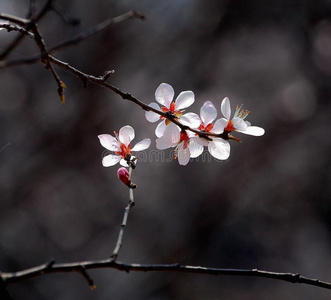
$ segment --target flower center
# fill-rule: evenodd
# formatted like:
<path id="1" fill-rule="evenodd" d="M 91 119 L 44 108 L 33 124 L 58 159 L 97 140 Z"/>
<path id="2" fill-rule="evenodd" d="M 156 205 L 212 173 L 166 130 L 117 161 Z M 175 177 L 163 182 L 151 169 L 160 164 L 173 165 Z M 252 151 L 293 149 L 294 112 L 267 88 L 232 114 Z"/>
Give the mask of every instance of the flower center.
<path id="1" fill-rule="evenodd" d="M 177 159 L 178 155 L 178 148 L 181 143 L 183 143 L 183 149 L 186 149 L 188 147 L 189 141 L 189 137 L 186 131 L 184 130 L 183 129 L 180 133 L 180 139 L 177 146 L 176 147 L 174 151 L 174 158 Z"/>
<path id="2" fill-rule="evenodd" d="M 235 128 L 233 124 L 233 122 L 234 121 L 230 120 L 227 125 L 224 129 L 224 132 L 230 132 L 235 130 Z"/>
<path id="3" fill-rule="evenodd" d="M 179 143 L 183 142 L 183 149 L 186 149 L 188 147 L 189 137 L 185 130 L 182 130 L 180 133 L 180 139 Z"/>
<path id="4" fill-rule="evenodd" d="M 180 110 L 176 110 L 175 105 L 175 104 L 173 101 L 170 105 L 170 108 L 168 108 L 164 106 L 160 109 L 165 113 L 166 113 L 170 114 L 176 118 L 178 118 L 182 116 L 183 114 Z M 168 125 L 171 121 L 167 119 L 166 121 L 166 125 Z M 160 115 L 160 119 L 165 119 L 165 117 L 161 116 Z"/>
<path id="5" fill-rule="evenodd" d="M 198 129 L 200 130 L 198 131 L 209 132 L 213 129 L 214 125 L 211 123 L 210 122 L 207 126 L 203 126 L 205 125 L 201 123 L 201 124 Z"/>
<path id="6" fill-rule="evenodd" d="M 132 152 L 131 148 L 131 144 L 127 145 L 127 146 L 124 144 L 120 142 L 118 134 L 115 130 L 114 133 L 114 134 L 117 140 L 120 144 L 120 151 L 114 151 L 114 154 L 120 156 L 125 159 L 130 160 L 130 159 Z"/>
<path id="7" fill-rule="evenodd" d="M 123 158 L 130 157 L 132 153 L 131 146 L 131 145 L 130 143 L 127 147 L 125 144 L 121 143 L 120 147 L 121 151 L 115 151 L 114 153 L 117 155 L 121 156 Z"/>

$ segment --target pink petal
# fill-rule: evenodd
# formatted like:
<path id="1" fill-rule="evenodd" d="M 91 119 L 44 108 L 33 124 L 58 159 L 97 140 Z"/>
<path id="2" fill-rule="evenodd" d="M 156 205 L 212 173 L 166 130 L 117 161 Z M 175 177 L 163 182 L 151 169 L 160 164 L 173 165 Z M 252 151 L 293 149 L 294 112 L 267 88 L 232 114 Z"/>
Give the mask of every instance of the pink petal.
<path id="1" fill-rule="evenodd" d="M 146 149 L 150 146 L 151 142 L 152 141 L 148 138 L 145 138 L 145 139 L 137 143 L 131 150 L 134 151 L 141 151 Z"/>
<path id="2" fill-rule="evenodd" d="M 217 111 L 215 107 L 212 102 L 208 101 L 206 101 L 203 105 L 200 110 L 200 116 L 204 126 L 206 126 L 211 123 L 216 119 L 217 115 Z"/>
<path id="3" fill-rule="evenodd" d="M 126 185 L 130 184 L 129 183 L 130 178 L 129 173 L 127 169 L 123 167 L 122 167 L 117 170 L 117 175 L 119 179 L 120 180 Z"/>
<path id="4" fill-rule="evenodd" d="M 106 167 L 112 166 L 118 163 L 121 159 L 121 157 L 117 155 L 113 155 L 112 154 L 105 156 L 102 160 L 102 164 L 105 168 Z"/>
<path id="5" fill-rule="evenodd" d="M 246 130 L 242 131 L 237 130 L 239 131 L 237 132 L 239 132 L 250 135 L 255 136 L 260 136 L 264 135 L 265 131 L 263 128 L 255 126 L 248 126 Z"/>
<path id="6" fill-rule="evenodd" d="M 190 137 L 189 146 L 190 152 L 190 156 L 191 158 L 195 158 L 199 156 L 203 153 L 203 149 L 204 149 L 203 145 L 198 142 L 200 141 L 197 141 L 201 138 L 195 137 L 191 138 Z"/>
<path id="7" fill-rule="evenodd" d="M 163 106 L 170 108 L 170 105 L 174 97 L 174 90 L 171 85 L 164 83 L 162 83 L 157 89 L 155 93 L 155 100 Z"/>
<path id="8" fill-rule="evenodd" d="M 172 143 L 170 146 L 163 138 L 163 137 L 156 139 L 156 148 L 160 150 L 163 150 L 169 148 L 173 146 Z"/>
<path id="9" fill-rule="evenodd" d="M 102 135 L 98 135 L 98 137 L 102 146 L 111 151 L 120 151 L 120 144 L 118 140 L 114 137 L 108 134 L 100 134 Z"/>
<path id="10" fill-rule="evenodd" d="M 214 138 L 212 142 L 211 140 L 208 144 L 208 150 L 212 156 L 216 158 L 217 159 L 224 160 L 228 158 L 230 154 L 230 144 L 226 141 L 220 138 Z"/>
<path id="11" fill-rule="evenodd" d="M 163 133 L 163 135 L 162 137 L 166 144 L 174 146 L 178 144 L 180 140 L 180 130 L 178 126 L 173 123 L 169 123 L 171 124 L 167 125 Z"/>
<path id="12" fill-rule="evenodd" d="M 222 102 L 221 105 L 221 110 L 224 117 L 228 120 L 230 120 L 231 116 L 231 109 L 230 102 L 228 97 L 225 97 Z"/>
<path id="13" fill-rule="evenodd" d="M 187 165 L 190 159 L 190 151 L 189 147 L 183 148 L 183 143 L 182 143 L 178 145 L 177 152 L 177 158 L 180 165 Z"/>
<path id="14" fill-rule="evenodd" d="M 165 120 L 164 120 L 160 122 L 157 126 L 155 130 L 155 133 L 158 138 L 162 137 L 163 133 L 167 126 L 165 122 Z"/>
<path id="15" fill-rule="evenodd" d="M 180 120 L 179 120 L 183 125 L 188 126 L 192 128 L 198 128 L 200 126 L 201 122 L 200 118 L 197 114 L 193 113 L 187 113 L 180 117 Z"/>
<path id="16" fill-rule="evenodd" d="M 216 121 L 212 130 L 212 132 L 216 134 L 220 134 L 223 133 L 225 127 L 227 126 L 228 122 L 225 118 L 221 118 Z"/>
<path id="17" fill-rule="evenodd" d="M 145 114 L 145 116 L 148 121 L 153 123 L 159 120 L 160 120 L 160 115 L 157 114 L 151 111 L 146 111 Z M 149 106 L 160 111 L 160 107 L 155 103 L 151 103 L 147 106 Z"/>
<path id="18" fill-rule="evenodd" d="M 191 91 L 182 91 L 178 96 L 175 101 L 175 106 L 176 110 L 184 109 L 190 106 L 194 103 L 195 99 L 194 93 Z"/>
<path id="19" fill-rule="evenodd" d="M 208 146 L 208 142 L 210 142 L 205 139 L 200 137 L 197 137 L 196 139 L 198 143 L 199 143 L 203 146 Z"/>
<path id="20" fill-rule="evenodd" d="M 128 146 L 134 138 L 135 137 L 135 133 L 133 128 L 131 126 L 127 125 L 125 126 L 123 126 L 119 131 L 119 138 L 120 142 L 124 144 L 126 146 Z"/>

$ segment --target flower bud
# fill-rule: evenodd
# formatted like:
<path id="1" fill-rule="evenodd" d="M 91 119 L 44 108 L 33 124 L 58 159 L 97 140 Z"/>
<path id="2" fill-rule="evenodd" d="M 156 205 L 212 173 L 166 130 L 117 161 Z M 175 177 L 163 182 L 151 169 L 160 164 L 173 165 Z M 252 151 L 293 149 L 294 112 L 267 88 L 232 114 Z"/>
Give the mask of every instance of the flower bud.
<path id="1" fill-rule="evenodd" d="M 130 184 L 129 172 L 128 171 L 125 167 L 122 167 L 117 170 L 117 175 L 120 180 L 126 185 L 129 186 Z"/>

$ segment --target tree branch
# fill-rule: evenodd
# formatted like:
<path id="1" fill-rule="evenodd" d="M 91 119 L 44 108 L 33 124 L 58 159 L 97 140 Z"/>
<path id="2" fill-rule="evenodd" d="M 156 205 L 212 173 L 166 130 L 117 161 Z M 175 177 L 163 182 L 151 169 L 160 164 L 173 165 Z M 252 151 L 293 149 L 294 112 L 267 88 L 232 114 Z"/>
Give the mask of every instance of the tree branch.
<path id="1" fill-rule="evenodd" d="M 0 60 L 2 60 L 6 58 L 20 43 L 23 40 L 24 36 L 25 35 L 21 34 L 11 43 L 4 52 L 0 54 Z M 45 15 L 51 8 L 53 0 L 48 0 L 43 8 L 33 21 L 37 22 L 42 19 Z M 25 29 L 28 31 L 30 30 L 29 26 Z M 0 14 L 0 17 L 2 20 L 1 16 L 4 14 Z M 30 12 L 31 10 L 31 5 L 30 7 Z M 28 16 L 30 14 L 29 12 Z"/>
<path id="2" fill-rule="evenodd" d="M 78 43 L 91 36 L 106 28 L 111 25 L 133 18 L 137 18 L 142 20 L 146 19 L 144 15 L 138 12 L 134 11 L 130 11 L 116 17 L 107 19 L 93 27 L 85 31 L 81 32 L 74 37 L 67 40 L 61 42 L 49 48 L 48 51 L 49 54 L 54 51 L 59 50 Z M 36 55 L 27 59 L 14 60 L 5 62 L 4 61 L 0 62 L 0 68 L 10 67 L 15 66 L 35 63 L 40 60 L 40 55 Z M 11 30 L 15 30 L 25 34 L 29 34 L 33 39 L 33 34 L 28 32 L 27 30 L 19 27 L 12 27 Z M 5 19 L 6 15 L 0 14 L 0 19 Z M 5 27 L 9 32 L 8 25 L 5 26 L 1 25 L 1 27 Z"/>
<path id="3" fill-rule="evenodd" d="M 122 246 L 122 242 L 124 234 L 124 232 L 126 227 L 129 214 L 131 208 L 135 205 L 134 198 L 133 189 L 136 187 L 130 184 L 129 189 L 129 202 L 127 206 L 124 210 L 123 220 L 120 229 L 116 245 L 111 256 L 112 260 L 116 261 L 119 252 Z M 132 170 L 133 169 L 131 165 L 130 164 L 129 171 L 129 182 L 131 182 Z"/>
<path id="4" fill-rule="evenodd" d="M 284 281 L 292 283 L 299 283 L 323 288 L 327 289 L 331 289 L 331 283 L 305 277 L 295 273 L 284 273 L 264 271 L 256 269 L 234 269 L 212 268 L 197 266 L 182 265 L 177 263 L 173 264 L 131 264 L 118 262 L 110 258 L 110 259 L 59 264 L 52 264 L 48 263 L 32 268 L 17 272 L 9 273 L 0 273 L 0 275 L 6 284 L 11 284 L 42 275 L 54 273 L 81 272 L 84 270 L 98 269 L 105 268 L 128 272 L 132 271 L 137 272 L 175 272 L 199 274 L 218 276 L 243 276 L 267 278 Z"/>

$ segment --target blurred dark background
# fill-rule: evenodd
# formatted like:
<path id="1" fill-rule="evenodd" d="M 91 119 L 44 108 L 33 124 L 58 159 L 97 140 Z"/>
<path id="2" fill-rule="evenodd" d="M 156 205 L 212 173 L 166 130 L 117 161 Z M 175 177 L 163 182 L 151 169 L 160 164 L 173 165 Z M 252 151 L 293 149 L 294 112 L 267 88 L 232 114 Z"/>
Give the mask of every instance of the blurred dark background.
<path id="1" fill-rule="evenodd" d="M 205 1 L 183 0 L 161 1 L 59 0 L 54 3 L 68 15 L 82 20 L 79 26 L 69 26 L 55 12 L 49 12 L 39 25 L 47 45 L 51 46 L 110 17 L 114 17 L 133 9 L 145 13 L 146 21 L 130 20 L 114 25 L 74 46 L 54 53 L 56 57 L 87 73 L 98 76 L 111 69 L 116 70 L 108 81 L 146 103 L 153 102 L 155 89 L 162 81 L 171 84 L 177 95 L 184 90 L 193 90 L 197 99 L 189 111 L 197 112 L 205 101 L 212 100 L 220 112 L 220 104 L 225 95 L 229 97 L 233 106 L 243 103 L 251 112 L 247 120 L 266 129 L 264 137 L 253 137 L 237 134 L 243 143 L 231 143 L 231 157 L 225 162 L 195 160 L 185 167 L 179 166 L 177 161 L 164 162 L 150 161 L 139 163 L 133 178 L 139 187 L 135 192 L 136 205 L 131 212 L 119 260 L 130 263 L 178 263 L 223 268 L 258 268 L 264 270 L 299 273 L 305 276 L 331 282 L 331 166 L 330 162 L 331 144 L 331 2 L 326 0 L 226 1 Z M 102 259 L 109 257 L 115 245 L 124 208 L 128 201 L 128 190 L 116 177 L 117 167 L 103 168 L 101 164 L 103 149 L 97 138 L 97 134 L 110 133 L 128 124 L 136 129 L 136 143 L 147 136 L 153 140 L 149 151 L 155 150 L 155 124 L 148 123 L 139 107 L 109 91 L 93 85 L 85 89 L 77 78 L 59 69 L 58 73 L 67 86 L 65 105 L 61 104 L 56 91 L 56 84 L 50 73 L 38 64 L 0 70 L 0 271 L 15 271 L 44 263 L 52 259 L 61 262 Z M 330 291 L 314 287 L 260 278 L 236 277 L 218 277 L 169 273 L 123 273 L 113 270 L 95 270 L 90 273 L 98 288 L 92 292 L 80 274 L 59 274 L 40 277 L 8 286 L 15 299 L 230 299 L 234 300 L 259 299 L 331 299 Z M 25 17 L 28 11 L 29 1 L 0 0 L 0 12 Z M 28 37 L 8 58 L 19 59 L 38 54 L 38 49 Z M 18 34 L 1 30 L 0 35 L 0 50 L 5 49 Z M 37 1 L 37 10 L 46 1 Z"/>

